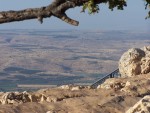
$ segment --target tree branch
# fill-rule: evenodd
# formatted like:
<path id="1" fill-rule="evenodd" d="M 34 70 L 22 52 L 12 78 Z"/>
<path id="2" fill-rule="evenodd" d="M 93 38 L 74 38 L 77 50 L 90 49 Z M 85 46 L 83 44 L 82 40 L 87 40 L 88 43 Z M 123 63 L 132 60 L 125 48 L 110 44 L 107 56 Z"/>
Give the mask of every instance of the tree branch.
<path id="1" fill-rule="evenodd" d="M 90 0 L 55 0 L 49 5 L 44 7 L 38 8 L 34 8 L 26 9 L 18 11 L 6 11 L 0 12 L 0 24 L 11 22 L 27 20 L 32 19 L 38 19 L 38 22 L 39 20 L 41 24 L 43 22 L 43 18 L 48 18 L 52 16 L 54 16 L 64 21 L 65 22 L 69 23 L 69 24 L 77 26 L 79 23 L 79 22 L 68 17 L 65 12 L 69 9 L 72 8 L 79 6 L 81 6 L 85 3 L 89 1 Z M 106 3 L 110 0 L 94 0 L 94 3 L 96 4 L 105 3 Z"/>

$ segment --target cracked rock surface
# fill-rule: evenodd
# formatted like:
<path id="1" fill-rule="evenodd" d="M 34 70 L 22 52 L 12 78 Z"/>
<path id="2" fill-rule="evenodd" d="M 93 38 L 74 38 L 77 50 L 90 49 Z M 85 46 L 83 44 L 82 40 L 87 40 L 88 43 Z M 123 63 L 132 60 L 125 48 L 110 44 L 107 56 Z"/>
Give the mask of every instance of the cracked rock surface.
<path id="1" fill-rule="evenodd" d="M 141 74 L 145 74 L 150 73 L 150 46 L 146 46 L 148 47 L 145 46 L 144 48 L 140 49 L 138 48 L 134 48 L 130 49 L 121 56 L 119 63 L 119 70 L 121 74 L 122 78 L 123 77 L 129 76 L 127 77 L 135 76 Z"/>

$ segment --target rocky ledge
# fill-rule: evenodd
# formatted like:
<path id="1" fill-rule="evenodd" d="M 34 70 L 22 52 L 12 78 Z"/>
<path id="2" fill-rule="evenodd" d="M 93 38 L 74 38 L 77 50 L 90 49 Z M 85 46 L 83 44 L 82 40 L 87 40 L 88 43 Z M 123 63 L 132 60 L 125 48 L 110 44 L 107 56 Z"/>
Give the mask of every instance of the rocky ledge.
<path id="1" fill-rule="evenodd" d="M 34 92 L 1 92 L 0 95 L 0 113 L 126 113 L 124 112 L 131 113 L 137 113 L 135 112 L 144 113 L 149 113 L 150 111 L 150 104 L 149 106 L 150 98 L 150 74 L 145 74 L 143 75 L 137 75 L 136 77 L 126 78 L 111 78 L 106 80 L 103 84 L 99 86 L 95 89 L 93 89 L 88 86 L 84 86 L 64 85 L 56 88 L 44 89 Z"/>

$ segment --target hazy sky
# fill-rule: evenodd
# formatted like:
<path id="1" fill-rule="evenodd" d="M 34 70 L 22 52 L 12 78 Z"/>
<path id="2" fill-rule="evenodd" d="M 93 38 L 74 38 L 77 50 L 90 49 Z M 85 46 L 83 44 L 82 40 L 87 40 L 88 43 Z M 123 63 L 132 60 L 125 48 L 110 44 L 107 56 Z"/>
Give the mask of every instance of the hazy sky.
<path id="1" fill-rule="evenodd" d="M 145 20 L 145 16 L 147 15 L 147 11 L 144 8 L 144 4 L 143 0 L 128 0 L 128 7 L 126 7 L 124 11 L 118 11 L 116 10 L 112 12 L 113 11 L 108 10 L 107 5 L 100 5 L 100 13 L 94 15 L 90 15 L 87 13 L 80 13 L 81 9 L 81 7 L 69 10 L 67 13 L 70 17 L 79 21 L 80 21 L 80 25 L 77 27 L 72 26 L 54 17 L 48 18 L 49 19 L 44 19 L 44 23 L 42 24 L 41 24 L 36 20 L 32 20 L 20 22 L 16 22 L 7 24 L 2 24 L 0 25 L 0 29 L 47 29 L 84 29 L 103 30 L 120 30 L 118 29 L 125 30 L 136 30 L 149 31 L 150 27 L 150 18 L 149 20 Z M 45 6 L 49 4 L 50 2 L 50 0 L 0 0 L 0 11 L 9 10 L 15 10 L 27 8 L 32 7 L 39 7 L 43 5 Z"/>

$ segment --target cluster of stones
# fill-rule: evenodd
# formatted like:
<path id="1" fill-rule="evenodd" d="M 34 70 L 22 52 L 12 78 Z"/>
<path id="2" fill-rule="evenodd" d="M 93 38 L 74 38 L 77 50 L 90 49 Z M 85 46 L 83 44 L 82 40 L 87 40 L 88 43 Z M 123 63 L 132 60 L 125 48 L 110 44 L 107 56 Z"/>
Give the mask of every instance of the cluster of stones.
<path id="1" fill-rule="evenodd" d="M 43 95 L 42 94 L 37 96 L 29 93 L 25 91 L 23 92 L 7 92 L 0 95 L 2 95 L 0 99 L 0 104 L 4 104 L 2 105 L 7 104 L 19 104 L 29 102 L 39 102 L 45 100 L 45 96 Z"/>
<path id="2" fill-rule="evenodd" d="M 19 104 L 29 102 L 55 102 L 60 101 L 67 98 L 68 97 L 60 98 L 59 98 L 51 96 L 47 96 L 42 93 L 40 95 L 39 93 L 35 94 L 29 93 L 25 91 L 23 92 L 12 92 L 0 93 L 0 104 Z M 84 86 L 67 85 L 61 85 L 63 86 L 58 87 L 58 89 L 67 90 L 75 91 L 80 90 L 84 88 L 88 88 Z"/>
<path id="3" fill-rule="evenodd" d="M 97 87 L 97 89 L 101 89 L 112 90 L 124 92 L 124 94 L 128 95 L 137 96 L 141 96 L 149 94 L 149 88 L 150 82 L 150 78 L 145 78 L 145 76 L 142 77 L 144 78 L 140 78 L 140 75 L 136 77 L 139 77 L 135 80 L 132 80 L 120 78 L 112 78 L 108 79 L 102 84 Z"/>

